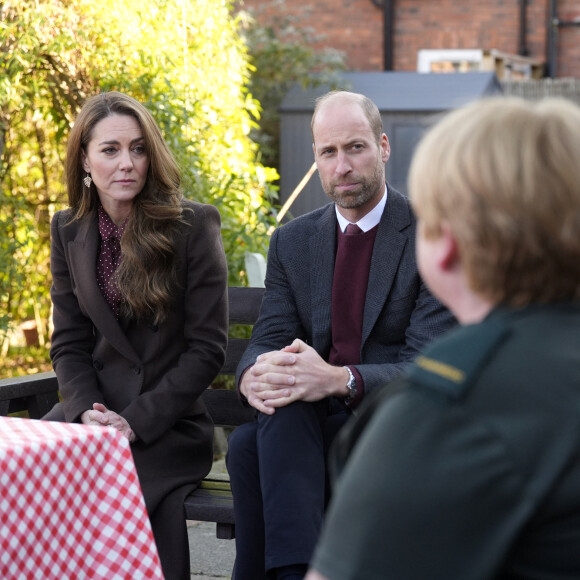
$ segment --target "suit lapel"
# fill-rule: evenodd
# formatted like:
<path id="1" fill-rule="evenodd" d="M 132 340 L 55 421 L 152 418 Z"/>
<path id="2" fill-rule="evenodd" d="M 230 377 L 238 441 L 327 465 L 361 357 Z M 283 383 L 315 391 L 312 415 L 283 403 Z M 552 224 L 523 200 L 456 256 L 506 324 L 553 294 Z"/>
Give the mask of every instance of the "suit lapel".
<path id="1" fill-rule="evenodd" d="M 404 197 L 397 191 L 389 187 L 387 203 L 380 222 L 372 254 L 363 320 L 362 345 L 364 345 L 369 336 L 386 301 L 397 273 L 404 249 L 408 241 L 408 236 L 400 232 L 411 224 L 411 218 L 409 206 Z"/>
<path id="2" fill-rule="evenodd" d="M 329 204 L 327 209 L 320 218 L 310 242 L 311 270 L 310 274 L 311 286 L 311 296 L 313 347 L 320 352 L 325 352 L 329 350 L 331 342 L 331 302 L 336 246 L 336 232 L 337 222 L 333 203 Z"/>
<path id="3" fill-rule="evenodd" d="M 89 218 L 81 221 L 75 239 L 69 242 L 69 251 L 72 277 L 77 290 L 77 298 L 97 329 L 123 356 L 135 362 L 139 362 L 139 358 L 98 287 L 96 276 L 96 266 L 99 237 L 97 224 L 96 220 Z"/>

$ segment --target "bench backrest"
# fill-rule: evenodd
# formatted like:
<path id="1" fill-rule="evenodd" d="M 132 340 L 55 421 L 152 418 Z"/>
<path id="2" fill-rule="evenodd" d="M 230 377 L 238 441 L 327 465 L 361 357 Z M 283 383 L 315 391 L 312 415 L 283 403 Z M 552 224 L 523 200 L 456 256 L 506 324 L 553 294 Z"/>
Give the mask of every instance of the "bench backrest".
<path id="1" fill-rule="evenodd" d="M 230 390 L 209 388 L 204 392 L 203 399 L 215 424 L 219 426 L 237 426 L 252 419 L 255 413 L 249 408 L 243 406 L 239 400 L 237 392 Z M 253 325 L 258 317 L 265 288 L 257 287 L 229 287 L 228 291 L 229 303 L 229 325 Z M 241 357 L 246 348 L 250 338 L 229 338 L 228 342 L 225 362 L 220 372 L 223 375 L 234 375 Z"/>
<path id="2" fill-rule="evenodd" d="M 0 380 L 0 416 L 5 416 L 10 413 L 27 410 L 31 418 L 38 419 L 48 412 L 58 400 L 58 384 L 54 372 L 46 372 Z M 236 426 L 252 419 L 254 412 L 241 404 L 235 391 L 209 388 L 203 395 L 204 401 L 215 424 L 222 426 Z M 258 317 L 265 288 L 253 287 L 228 287 L 229 307 L 229 325 L 253 325 Z M 250 339 L 236 338 L 229 338 L 225 362 L 219 374 L 234 375 L 239 361 Z"/>

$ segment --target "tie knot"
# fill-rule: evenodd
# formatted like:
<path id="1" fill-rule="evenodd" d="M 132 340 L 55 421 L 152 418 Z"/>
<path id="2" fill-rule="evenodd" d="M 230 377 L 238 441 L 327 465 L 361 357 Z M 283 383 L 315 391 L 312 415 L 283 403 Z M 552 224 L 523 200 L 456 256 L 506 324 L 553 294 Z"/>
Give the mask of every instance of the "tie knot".
<path id="1" fill-rule="evenodd" d="M 355 224 L 349 223 L 346 228 L 345 233 L 350 235 L 353 234 L 359 234 L 363 233 L 361 228 L 357 225 Z"/>

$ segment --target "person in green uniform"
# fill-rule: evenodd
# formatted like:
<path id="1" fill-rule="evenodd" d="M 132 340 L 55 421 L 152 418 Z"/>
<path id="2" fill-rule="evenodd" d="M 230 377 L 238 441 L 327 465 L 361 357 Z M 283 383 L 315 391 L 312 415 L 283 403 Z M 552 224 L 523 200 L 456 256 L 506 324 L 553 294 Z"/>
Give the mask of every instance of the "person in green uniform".
<path id="1" fill-rule="evenodd" d="M 462 325 L 426 347 L 406 376 L 388 384 L 362 406 L 358 416 L 341 431 L 330 458 L 336 488 L 306 580 L 399 580 L 580 579 L 580 107 L 562 99 L 551 98 L 534 103 L 508 96 L 481 100 L 450 113 L 425 135 L 417 149 L 408 175 L 411 201 L 418 218 L 417 255 L 419 270 L 432 291 L 453 313 Z"/>

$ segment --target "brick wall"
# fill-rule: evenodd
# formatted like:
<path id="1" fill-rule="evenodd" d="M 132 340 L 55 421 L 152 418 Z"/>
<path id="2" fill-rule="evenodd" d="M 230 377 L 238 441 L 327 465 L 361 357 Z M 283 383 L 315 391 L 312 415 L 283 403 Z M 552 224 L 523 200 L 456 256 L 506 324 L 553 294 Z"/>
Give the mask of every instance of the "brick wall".
<path id="1" fill-rule="evenodd" d="M 518 6 L 517 1 L 506 2 L 501 0 L 476 2 L 466 2 L 455 0 L 401 0 L 395 4 L 395 34 L 394 61 L 396 70 L 416 70 L 418 49 L 487 49 L 494 48 L 507 53 L 517 53 L 518 33 Z"/>
<path id="2" fill-rule="evenodd" d="M 281 14 L 292 14 L 299 26 L 310 27 L 318 40 L 312 44 L 317 48 L 327 47 L 342 51 L 346 55 L 347 69 L 366 71 L 383 70 L 383 8 L 376 7 L 371 0 L 293 0 L 272 1 L 256 0 L 245 0 L 237 3 L 244 8 L 254 10 L 260 22 L 270 23 Z"/>
<path id="3" fill-rule="evenodd" d="M 416 71 L 418 49 L 494 49 L 513 54 L 518 53 L 520 0 L 482 0 L 475 2 L 460 0 L 394 0 L 393 69 L 401 71 Z M 257 9 L 260 22 L 268 23 L 277 15 L 287 12 L 298 16 L 300 25 L 312 27 L 317 37 L 316 47 L 331 47 L 344 52 L 348 69 L 364 71 L 383 70 L 383 11 L 370 0 L 273 0 L 243 0 L 244 7 Z M 529 56 L 544 61 L 546 57 L 547 41 L 548 0 L 527 0 L 527 31 L 526 40 Z M 557 77 L 570 76 L 580 78 L 580 26 L 558 28 Z M 576 0 L 558 0 L 558 17 L 564 21 L 580 18 L 580 2 Z"/>
<path id="4" fill-rule="evenodd" d="M 571 77 L 580 78 L 580 25 L 572 27 L 562 27 L 558 29 L 558 44 L 557 77 Z M 558 5 L 558 16 L 561 21 L 576 21 L 580 20 L 580 2 L 577 0 L 559 0 Z"/>

